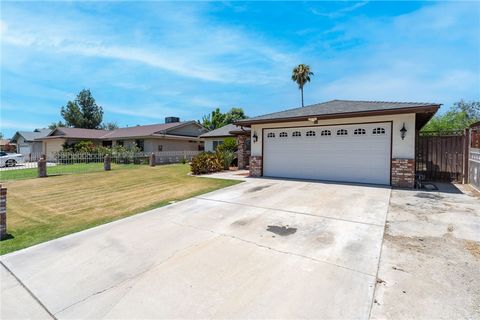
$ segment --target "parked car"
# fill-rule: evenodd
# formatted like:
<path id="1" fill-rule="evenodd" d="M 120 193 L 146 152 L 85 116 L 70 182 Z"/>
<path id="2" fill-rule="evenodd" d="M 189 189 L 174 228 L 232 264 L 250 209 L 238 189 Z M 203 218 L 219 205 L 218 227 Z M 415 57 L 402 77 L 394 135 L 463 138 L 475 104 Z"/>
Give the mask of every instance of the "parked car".
<path id="1" fill-rule="evenodd" d="M 18 164 L 24 163 L 24 157 L 22 154 L 14 153 L 9 153 L 2 151 L 0 153 L 0 167 L 12 167 L 17 165 Z"/>

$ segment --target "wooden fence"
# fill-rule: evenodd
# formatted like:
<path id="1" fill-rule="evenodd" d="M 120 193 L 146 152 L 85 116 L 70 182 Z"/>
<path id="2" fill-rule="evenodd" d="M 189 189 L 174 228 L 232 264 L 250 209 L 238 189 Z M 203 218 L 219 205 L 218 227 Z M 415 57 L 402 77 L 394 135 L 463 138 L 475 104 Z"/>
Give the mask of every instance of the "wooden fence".
<path id="1" fill-rule="evenodd" d="M 440 133 L 438 132 L 423 132 L 419 133 L 416 146 L 416 173 L 422 175 L 425 180 L 430 181 L 453 181 L 462 183 L 466 181 L 466 164 L 468 145 L 466 136 L 463 131 L 457 131 L 455 132 Z"/>

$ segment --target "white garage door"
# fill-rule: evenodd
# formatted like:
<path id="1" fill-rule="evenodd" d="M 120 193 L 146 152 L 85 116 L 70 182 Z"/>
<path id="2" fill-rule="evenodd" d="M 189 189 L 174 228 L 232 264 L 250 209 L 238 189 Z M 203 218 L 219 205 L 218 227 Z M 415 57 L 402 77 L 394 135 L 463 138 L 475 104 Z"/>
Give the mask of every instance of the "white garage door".
<path id="1" fill-rule="evenodd" d="M 391 123 L 376 123 L 372 124 L 364 124 L 308 127 L 265 129 L 263 133 L 264 149 L 264 176 L 354 182 L 380 184 L 390 184 L 391 134 Z"/>

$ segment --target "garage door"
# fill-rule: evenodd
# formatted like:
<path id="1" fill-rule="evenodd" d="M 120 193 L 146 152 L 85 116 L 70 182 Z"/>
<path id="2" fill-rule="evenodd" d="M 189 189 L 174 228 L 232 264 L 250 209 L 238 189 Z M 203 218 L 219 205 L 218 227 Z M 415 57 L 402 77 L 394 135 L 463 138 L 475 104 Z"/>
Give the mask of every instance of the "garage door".
<path id="1" fill-rule="evenodd" d="M 375 123 L 373 124 L 364 124 L 308 127 L 265 129 L 263 133 L 264 167 L 263 176 L 352 182 L 380 184 L 390 184 L 391 123 Z"/>

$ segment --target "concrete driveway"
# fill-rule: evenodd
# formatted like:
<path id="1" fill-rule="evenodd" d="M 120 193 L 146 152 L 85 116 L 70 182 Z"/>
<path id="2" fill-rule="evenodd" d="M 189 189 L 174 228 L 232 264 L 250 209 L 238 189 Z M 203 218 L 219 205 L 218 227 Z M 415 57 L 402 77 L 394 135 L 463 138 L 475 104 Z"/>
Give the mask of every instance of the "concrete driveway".
<path id="1" fill-rule="evenodd" d="M 378 264 L 391 189 L 382 187 L 266 179 L 247 179 L 247 182 L 52 241 L 1 257 L 1 261 L 8 270 L 2 270 L 2 318 L 17 316 L 71 318 L 354 318 L 368 318 L 372 307 Z"/>

